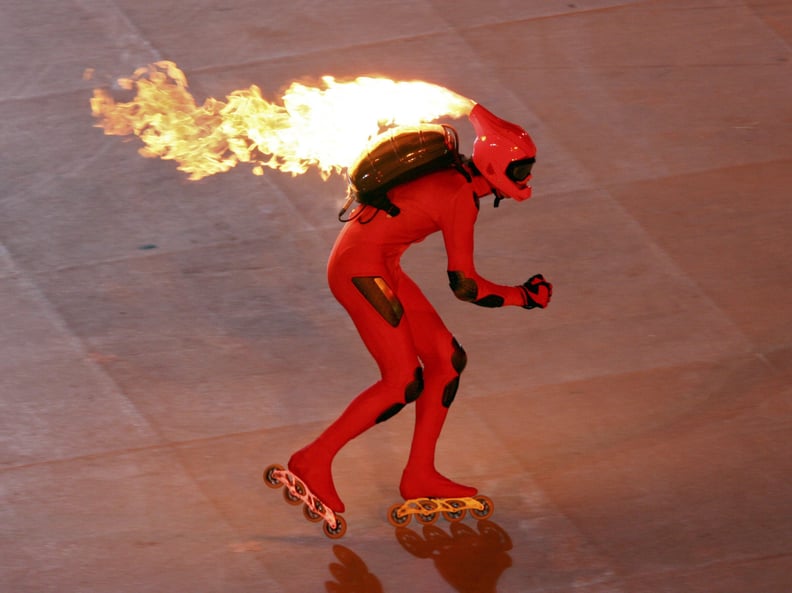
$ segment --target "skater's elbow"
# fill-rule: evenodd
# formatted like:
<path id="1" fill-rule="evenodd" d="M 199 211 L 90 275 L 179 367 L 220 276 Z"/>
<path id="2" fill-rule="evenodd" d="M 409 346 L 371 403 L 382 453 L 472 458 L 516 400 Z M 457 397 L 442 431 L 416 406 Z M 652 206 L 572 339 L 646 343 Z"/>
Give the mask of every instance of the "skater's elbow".
<path id="1" fill-rule="evenodd" d="M 475 301 L 478 293 L 478 286 L 474 279 L 466 277 L 463 271 L 448 271 L 449 285 L 457 299 L 467 302 L 471 302 Z"/>

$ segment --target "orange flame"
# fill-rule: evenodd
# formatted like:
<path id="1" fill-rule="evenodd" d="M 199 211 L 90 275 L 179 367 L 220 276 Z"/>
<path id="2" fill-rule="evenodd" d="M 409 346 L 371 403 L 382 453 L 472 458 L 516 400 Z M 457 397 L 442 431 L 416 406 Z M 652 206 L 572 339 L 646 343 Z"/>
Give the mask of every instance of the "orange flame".
<path id="1" fill-rule="evenodd" d="M 282 105 L 267 102 L 256 85 L 229 93 L 225 101 L 209 98 L 199 107 L 189 90 L 186 76 L 173 62 L 161 61 L 136 70 L 132 77 L 118 79 L 120 87 L 137 93 L 131 101 L 118 104 L 106 89 L 95 89 L 91 101 L 92 112 L 107 135 L 137 135 L 145 145 L 138 151 L 146 157 L 174 160 L 192 181 L 226 171 L 241 163 L 251 163 L 254 173 L 261 175 L 265 166 L 295 175 L 305 173 L 311 165 L 317 167 L 325 179 L 333 172 L 340 173 L 351 164 L 374 136 L 393 126 L 415 125 L 445 117 L 461 117 L 471 112 L 474 102 L 443 87 L 422 81 L 396 81 L 385 78 L 363 77 L 347 82 L 337 82 L 333 76 L 322 76 L 322 87 L 313 87 L 293 82 L 282 96 Z"/>

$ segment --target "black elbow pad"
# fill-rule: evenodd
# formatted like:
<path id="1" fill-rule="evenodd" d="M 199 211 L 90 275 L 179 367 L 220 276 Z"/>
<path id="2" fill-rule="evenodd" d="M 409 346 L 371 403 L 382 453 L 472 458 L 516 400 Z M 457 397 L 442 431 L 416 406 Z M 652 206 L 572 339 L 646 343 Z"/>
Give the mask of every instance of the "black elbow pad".
<path id="1" fill-rule="evenodd" d="M 463 301 L 472 302 L 476 300 L 478 289 L 476 282 L 472 279 L 466 277 L 464 273 L 460 271 L 448 271 L 449 282 L 451 290 L 452 290 L 457 298 Z"/>
<path id="2" fill-rule="evenodd" d="M 460 300 L 472 303 L 483 307 L 492 308 L 502 307 L 504 303 L 504 298 L 498 295 L 490 295 L 477 299 L 478 291 L 478 287 L 476 281 L 465 276 L 463 272 L 457 271 L 449 271 L 448 273 L 451 289 Z"/>

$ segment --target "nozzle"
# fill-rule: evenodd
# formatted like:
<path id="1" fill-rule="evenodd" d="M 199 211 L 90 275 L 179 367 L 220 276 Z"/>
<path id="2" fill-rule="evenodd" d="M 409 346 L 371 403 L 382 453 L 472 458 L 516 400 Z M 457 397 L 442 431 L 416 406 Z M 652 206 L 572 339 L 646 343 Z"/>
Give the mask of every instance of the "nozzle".
<path id="1" fill-rule="evenodd" d="M 348 188 L 347 192 L 347 196 L 345 201 L 338 215 L 338 220 L 342 222 L 347 222 L 342 218 L 355 200 L 355 196 L 353 192 Z"/>

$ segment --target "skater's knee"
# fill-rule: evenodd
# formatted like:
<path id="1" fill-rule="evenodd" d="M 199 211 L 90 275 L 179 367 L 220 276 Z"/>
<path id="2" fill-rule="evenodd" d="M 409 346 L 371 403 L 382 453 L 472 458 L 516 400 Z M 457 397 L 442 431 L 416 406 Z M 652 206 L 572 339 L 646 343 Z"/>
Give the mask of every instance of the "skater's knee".
<path id="1" fill-rule="evenodd" d="M 394 416 L 404 408 L 406 404 L 402 403 L 397 403 L 392 405 L 383 412 L 377 417 L 376 422 L 378 424 L 387 420 Z"/>
<path id="2" fill-rule="evenodd" d="M 453 402 L 456 396 L 458 390 L 459 384 L 459 376 L 456 377 L 447 383 L 444 389 L 442 397 L 442 403 L 444 407 L 449 408 Z"/>
<path id="3" fill-rule="evenodd" d="M 457 374 L 444 387 L 442 398 L 442 403 L 444 407 L 449 408 L 455 399 L 459 386 L 460 376 L 467 363 L 467 356 L 464 350 L 454 337 L 452 341 L 453 352 L 451 356 L 451 366 Z"/>
<path id="4" fill-rule="evenodd" d="M 404 392 L 404 398 L 406 403 L 411 403 L 418 399 L 423 391 L 424 387 L 423 370 L 421 366 L 417 366 L 414 370 L 413 374 L 413 378 L 406 386 Z"/>
<path id="5" fill-rule="evenodd" d="M 451 357 L 451 364 L 455 371 L 459 374 L 463 371 L 467 364 L 467 356 L 465 351 L 456 339 L 457 338 L 452 338 L 452 345 L 453 351 Z"/>
<path id="6" fill-rule="evenodd" d="M 403 395 L 403 402 L 398 402 L 391 405 L 377 417 L 376 422 L 381 423 L 393 417 L 399 412 L 408 404 L 416 401 L 423 391 L 424 387 L 423 374 L 423 368 L 419 366 L 414 370 L 412 379 L 404 386 Z"/>

